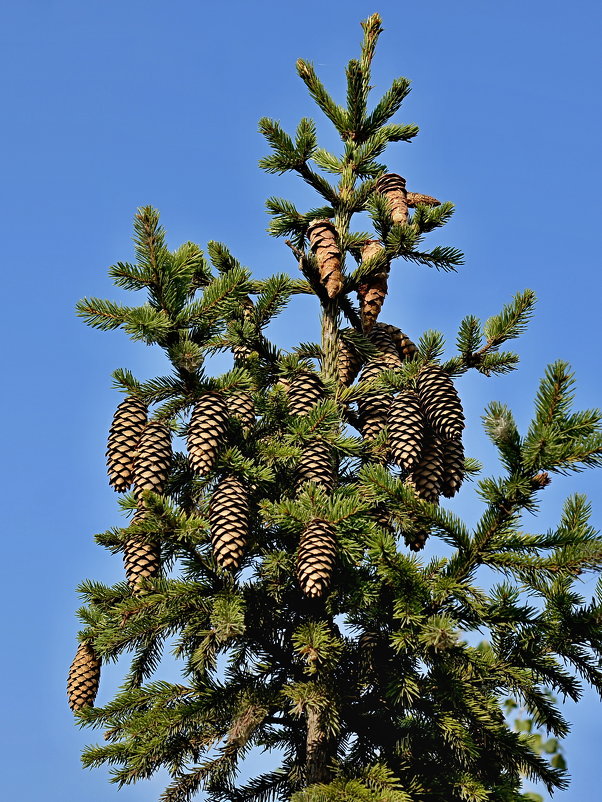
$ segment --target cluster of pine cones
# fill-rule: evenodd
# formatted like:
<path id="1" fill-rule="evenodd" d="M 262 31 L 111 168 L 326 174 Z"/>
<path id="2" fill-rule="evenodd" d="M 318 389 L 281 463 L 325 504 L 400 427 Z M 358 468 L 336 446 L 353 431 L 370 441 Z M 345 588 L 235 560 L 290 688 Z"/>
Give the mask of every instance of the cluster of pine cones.
<path id="1" fill-rule="evenodd" d="M 129 395 L 117 408 L 109 433 L 107 452 L 107 464 L 110 485 L 118 492 L 124 492 L 132 486 L 138 498 L 138 508 L 131 524 L 133 529 L 144 519 L 145 511 L 141 495 L 145 489 L 162 494 L 170 472 L 172 461 L 171 434 L 169 428 L 161 421 L 148 421 L 148 410 L 143 401 Z M 205 475 L 213 469 L 225 434 L 229 416 L 235 417 L 245 426 L 251 426 L 255 419 L 253 400 L 249 394 L 242 392 L 232 394 L 226 398 L 218 393 L 209 392 L 204 394 L 194 407 L 188 434 L 189 461 L 195 473 Z M 211 538 L 216 562 L 222 567 L 236 569 L 240 563 L 247 537 L 248 525 L 247 491 L 242 481 L 234 476 L 225 476 L 218 481 L 210 505 Z M 82 642 L 79 647 L 68 675 L 68 697 L 71 710 L 76 711 L 93 704 L 97 692 L 100 675 L 100 661 L 90 642 Z M 124 564 L 127 581 L 134 595 L 143 594 L 145 580 L 158 576 L 161 564 L 159 544 L 133 532 L 124 544 Z"/>
<path id="2" fill-rule="evenodd" d="M 386 445 L 381 454 L 381 460 L 399 466 L 405 473 L 405 481 L 412 486 L 419 497 L 431 503 L 437 503 L 441 495 L 450 498 L 460 489 L 464 475 L 464 453 L 461 437 L 464 426 L 464 417 L 460 399 L 449 375 L 439 365 L 431 364 L 423 367 L 419 372 L 413 390 L 406 390 L 394 396 L 378 389 L 357 401 L 361 434 L 367 440 L 373 440 L 386 430 L 387 436 Z M 418 349 L 405 334 L 394 326 L 376 322 L 368 336 L 378 350 L 378 354 L 367 361 L 360 374 L 360 381 L 373 381 L 385 370 L 398 368 L 403 361 L 413 359 Z M 339 352 L 339 375 L 342 382 L 348 385 L 355 379 L 361 364 L 360 358 L 343 338 Z M 424 545 L 425 533 L 421 532 L 406 539 L 411 550 L 419 550 Z"/>
<path id="3" fill-rule="evenodd" d="M 383 245 L 379 240 L 366 240 L 361 249 L 361 263 L 367 267 L 366 275 L 359 284 L 357 290 L 362 326 L 365 333 L 370 332 L 378 317 L 387 294 L 390 262 Z M 334 298 L 344 289 L 344 277 L 342 271 L 342 255 L 338 244 L 335 226 L 330 219 L 316 219 L 310 224 L 306 232 L 317 270 L 317 279 L 329 298 Z M 406 180 L 396 173 L 388 173 L 379 177 L 375 187 L 376 192 L 385 198 L 391 215 L 391 219 L 394 225 L 405 225 L 409 219 L 408 210 L 419 205 L 428 206 L 437 206 L 441 203 L 435 198 L 424 194 L 406 191 Z"/>

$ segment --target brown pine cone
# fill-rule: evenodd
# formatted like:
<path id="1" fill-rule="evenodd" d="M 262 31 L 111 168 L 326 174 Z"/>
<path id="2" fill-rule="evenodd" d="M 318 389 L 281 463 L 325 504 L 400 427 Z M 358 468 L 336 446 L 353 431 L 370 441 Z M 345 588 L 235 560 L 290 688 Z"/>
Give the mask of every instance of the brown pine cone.
<path id="1" fill-rule="evenodd" d="M 254 400 L 250 393 L 244 391 L 241 391 L 230 394 L 227 398 L 228 411 L 231 416 L 237 418 L 244 427 L 251 427 L 255 422 L 255 413 Z"/>
<path id="2" fill-rule="evenodd" d="M 293 416 L 303 416 L 308 414 L 313 406 L 321 400 L 324 390 L 322 382 L 317 374 L 307 371 L 300 371 L 292 379 L 288 393 L 289 395 L 289 414 Z"/>
<path id="3" fill-rule="evenodd" d="M 134 467 L 134 487 L 137 494 L 146 489 L 161 494 L 170 472 L 172 458 L 171 435 L 169 428 L 160 421 L 150 421 L 145 427 L 140 439 Z"/>
<path id="4" fill-rule="evenodd" d="M 412 360 L 418 351 L 418 348 L 408 336 L 398 328 L 390 324 L 376 322 L 371 333 L 374 333 L 381 328 L 388 332 L 397 350 L 398 354 L 402 361 L 408 360 Z"/>
<path id="5" fill-rule="evenodd" d="M 362 365 L 362 358 L 348 341 L 347 342 L 342 335 L 338 341 L 338 350 L 337 363 L 339 380 L 344 386 L 348 386 L 353 383 Z M 342 330 L 341 334 L 349 330 Z"/>
<path id="6" fill-rule="evenodd" d="M 409 547 L 411 551 L 417 552 L 423 549 L 430 533 L 428 527 L 425 525 L 418 525 L 411 531 L 404 532 L 404 536 L 405 544 Z"/>
<path id="7" fill-rule="evenodd" d="M 143 591 L 141 587 L 144 580 L 158 576 L 160 565 L 160 551 L 157 544 L 148 542 L 138 536 L 133 536 L 126 541 L 124 548 L 124 565 L 127 581 L 134 595 L 142 595 Z"/>
<path id="8" fill-rule="evenodd" d="M 419 460 L 408 477 L 406 481 L 413 486 L 419 498 L 434 504 L 438 504 L 443 476 L 443 452 L 442 441 L 433 432 L 426 432 L 424 438 L 422 452 Z"/>
<path id="9" fill-rule="evenodd" d="M 325 287 L 328 298 L 333 298 L 339 294 L 343 287 L 343 278 L 341 270 L 341 253 L 337 243 L 336 230 L 330 219 L 314 220 L 306 231 L 312 251 L 315 255 L 320 277 L 320 282 Z"/>
<path id="10" fill-rule="evenodd" d="M 381 390 L 374 390 L 370 394 L 358 399 L 357 403 L 361 435 L 368 440 L 373 440 L 381 433 L 386 426 L 391 397 L 388 393 Z M 382 360 L 370 360 L 363 369 L 360 376 L 360 381 L 371 381 L 377 378 L 387 366 Z"/>
<path id="11" fill-rule="evenodd" d="M 441 486 L 441 494 L 447 498 L 453 497 L 459 490 L 464 478 L 464 449 L 461 440 L 444 441 L 442 442 L 443 450 L 443 474 Z"/>
<path id="12" fill-rule="evenodd" d="M 465 425 L 462 407 L 458 394 L 449 375 L 439 365 L 429 365 L 422 369 L 417 378 L 416 389 L 426 417 L 435 432 L 445 439 L 455 440 L 460 438 Z"/>
<path id="13" fill-rule="evenodd" d="M 331 447 L 328 443 L 321 440 L 317 440 L 304 447 L 301 458 L 295 473 L 295 483 L 298 490 L 305 482 L 310 481 L 322 486 L 328 491 L 332 491 L 334 486 L 334 475 L 333 456 Z"/>
<path id="14" fill-rule="evenodd" d="M 388 326 L 382 326 L 377 323 L 368 335 L 368 338 L 379 351 L 378 357 L 373 358 L 378 359 L 389 369 L 394 369 L 400 366 L 402 361 L 399 353 Z"/>
<path id="15" fill-rule="evenodd" d="M 371 516 L 379 527 L 390 534 L 394 534 L 394 529 L 390 515 L 384 502 L 378 502 L 374 507 L 372 511 Z"/>
<path id="16" fill-rule="evenodd" d="M 219 449 L 223 441 L 226 431 L 229 411 L 228 406 L 222 395 L 214 392 L 207 392 L 197 402 L 193 410 L 188 430 L 187 442 L 190 463 L 195 473 L 202 476 L 208 474 L 214 466 L 218 456 Z"/>
<path id="17" fill-rule="evenodd" d="M 311 598 L 320 598 L 329 587 L 332 573 L 336 558 L 336 544 L 332 524 L 319 519 L 314 519 L 306 527 L 301 537 L 297 555 L 297 576 L 299 584 L 304 594 Z"/>
<path id="18" fill-rule="evenodd" d="M 76 654 L 69 671 L 67 685 L 68 703 L 71 710 L 76 713 L 86 707 L 93 707 L 99 686 L 101 662 L 90 642 L 82 642 L 78 647 Z"/>
<path id="19" fill-rule="evenodd" d="M 392 462 L 407 470 L 411 470 L 419 461 L 422 451 L 425 429 L 425 421 L 418 397 L 412 391 L 404 391 L 394 398 L 389 409 L 388 422 L 390 457 Z"/>
<path id="20" fill-rule="evenodd" d="M 239 568 L 248 537 L 249 521 L 249 510 L 247 490 L 243 482 L 235 476 L 226 476 L 218 484 L 213 494 L 210 504 L 209 515 L 212 545 L 216 562 L 222 568 L 235 570 Z"/>
<path id="21" fill-rule="evenodd" d="M 127 396 L 118 406 L 113 418 L 109 433 L 106 455 L 110 485 L 119 493 L 125 492 L 131 484 L 133 476 L 135 453 L 141 436 L 147 421 L 147 406 L 135 397 Z"/>
<path id="22" fill-rule="evenodd" d="M 360 315 L 364 332 L 370 332 L 374 325 L 380 312 L 388 291 L 388 281 L 389 263 L 381 267 L 378 271 L 373 273 L 360 282 L 357 291 L 360 308 Z M 364 262 L 384 250 L 380 242 L 376 240 L 370 240 L 362 247 L 362 261 Z"/>
<path id="23" fill-rule="evenodd" d="M 408 219 L 406 183 L 405 178 L 393 173 L 380 176 L 376 184 L 376 191 L 386 196 L 389 202 L 392 220 L 396 224 L 406 224 Z"/>
<path id="24" fill-rule="evenodd" d="M 156 577 L 159 573 L 161 564 L 160 555 L 160 548 L 158 543 L 147 541 L 141 534 L 133 534 L 125 541 L 123 556 L 126 578 L 134 596 L 142 595 L 143 591 L 141 585 L 145 579 Z M 133 526 L 144 517 L 144 510 L 139 508 L 132 521 Z"/>

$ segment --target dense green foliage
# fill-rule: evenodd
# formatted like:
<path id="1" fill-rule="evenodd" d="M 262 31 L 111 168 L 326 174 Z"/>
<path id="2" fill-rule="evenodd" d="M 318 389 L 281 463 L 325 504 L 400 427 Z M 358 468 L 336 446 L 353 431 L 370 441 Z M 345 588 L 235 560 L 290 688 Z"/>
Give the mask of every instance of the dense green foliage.
<path id="1" fill-rule="evenodd" d="M 380 101 L 369 110 L 370 67 L 381 24 L 377 14 L 365 21 L 361 57 L 348 63 L 347 106 L 334 103 L 309 63 L 298 61 L 298 71 L 315 101 L 340 134 L 343 151 L 337 156 L 318 147 L 314 122 L 303 118 L 293 138 L 271 119 L 259 123 L 272 151 L 261 163 L 271 173 L 295 172 L 319 193 L 321 206 L 302 214 L 289 200 L 270 198 L 271 234 L 288 237 L 303 278 L 280 274 L 258 282 L 221 243 L 209 242 L 206 256 L 192 242 L 170 252 L 155 210 L 143 207 L 135 218 L 136 261 L 110 268 L 117 286 L 147 295 L 139 306 L 127 306 L 92 298 L 80 302 L 79 312 L 88 324 L 104 330 L 121 328 L 133 339 L 162 348 L 173 366 L 170 374 L 140 383 L 127 369 L 114 372 L 115 387 L 153 406 L 152 418 L 166 421 L 176 436 L 185 437 L 192 406 L 208 390 L 229 398 L 243 390 L 252 394 L 258 418 L 250 428 L 231 416 L 215 468 L 206 476 L 195 475 L 184 453 L 177 453 L 163 494 L 143 493 L 146 517 L 96 536 L 101 545 L 118 554 L 132 534 L 161 547 L 162 575 L 145 583 L 145 593 L 135 594 L 125 581 L 109 588 L 91 580 L 83 584 L 82 639 L 90 642 L 105 663 L 129 653 L 132 666 L 117 697 L 104 706 L 78 712 L 81 723 L 104 730 L 105 743 L 85 750 L 85 766 L 110 765 L 117 784 L 134 783 L 165 767 L 173 777 L 161 800 L 184 802 L 203 789 L 213 801 L 376 802 L 508 802 L 529 799 L 520 789 L 525 776 L 552 789 L 566 785 L 562 760 L 548 760 L 569 728 L 550 693 L 578 700 L 584 681 L 602 692 L 602 585 L 593 601 L 584 600 L 575 587 L 579 577 L 602 568 L 602 540 L 589 524 L 590 505 L 581 494 L 567 498 L 559 525 L 546 532 L 532 531 L 539 499 L 551 477 L 601 464 L 600 413 L 573 411 L 573 378 L 565 362 L 551 365 L 542 379 L 531 426 L 519 433 L 510 409 L 494 401 L 485 411 L 484 427 L 500 453 L 501 474 L 479 480 L 483 512 L 471 529 L 452 510 L 421 500 L 403 474 L 378 458 L 384 441 L 365 441 L 357 431 L 356 403 L 377 388 L 388 395 L 412 386 L 422 367 L 437 362 L 453 377 L 473 369 L 486 376 L 514 370 L 519 357 L 500 348 L 524 331 L 534 304 L 533 292 L 524 291 L 484 324 L 471 314 L 459 323 L 456 353 L 444 360 L 444 337 L 433 330 L 422 334 L 417 357 L 370 380 L 344 387 L 337 379 L 336 359 L 342 316 L 357 349 L 368 359 L 375 347 L 363 333 L 352 294 L 379 264 L 360 261 L 359 246 L 376 235 L 385 246 L 386 256 L 451 271 L 462 263 L 461 252 L 449 247 L 424 248 L 423 237 L 449 220 L 453 205 L 417 206 L 406 225 L 394 224 L 386 201 L 375 189 L 375 180 L 388 170 L 379 160 L 388 144 L 416 136 L 417 126 L 390 122 L 410 89 L 405 79 L 396 79 Z M 241 569 L 233 574 L 217 567 L 210 541 L 208 504 L 217 481 L 226 474 L 238 476 L 249 489 L 250 531 Z M 337 560 L 329 592 L 321 600 L 304 597 L 295 578 L 295 556 L 301 532 L 311 520 L 328 521 L 336 534 Z M 315 295 L 325 319 L 323 342 L 302 344 L 288 354 L 268 339 L 264 329 L 300 292 Z M 345 261 L 343 292 L 333 300 L 324 296 L 305 234 L 311 220 L 332 218 Z M 294 472 L 306 446 L 319 440 L 332 446 L 338 479 L 332 493 L 310 481 L 296 489 Z M 303 418 L 288 414 L 286 384 L 301 371 L 319 371 L 325 388 L 323 399 Z M 242 784 L 237 779 L 237 767 L 254 746 L 273 751 L 275 768 Z M 536 730 L 546 733 L 540 744 L 508 723 L 503 700 L 514 698 Z M 180 683 L 164 681 L 155 672 L 167 642 L 183 666 Z M 214 378 L 204 369 L 208 356 L 234 351 L 233 369 Z M 403 537 L 417 528 L 428 531 L 432 538 L 419 556 L 408 552 Z M 352 216 L 368 210 L 375 232 L 352 231 Z M 140 500 L 127 493 L 121 501 L 126 515 L 133 512 Z M 321 752 L 319 765 L 310 766 L 310 737 Z M 373 512 L 385 508 L 393 526 L 383 528 Z M 484 589 L 479 575 L 483 569 L 500 577 Z M 439 538 L 447 544 L 446 557 L 432 555 Z M 477 461 L 466 459 L 467 474 L 479 473 Z"/>

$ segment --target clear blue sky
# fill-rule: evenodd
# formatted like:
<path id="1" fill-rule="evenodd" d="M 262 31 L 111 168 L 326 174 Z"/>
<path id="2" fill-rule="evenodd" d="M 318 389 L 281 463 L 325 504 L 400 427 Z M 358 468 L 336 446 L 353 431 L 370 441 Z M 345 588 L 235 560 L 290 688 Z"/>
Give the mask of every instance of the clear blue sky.
<path id="1" fill-rule="evenodd" d="M 600 105 L 602 16 L 598 2 L 544 0 L 393 2 L 206 2 L 190 0 L 4 0 L 0 38 L 2 101 L 0 204 L 3 236 L 3 440 L 4 536 L 2 589 L 4 593 L 3 656 L 2 796 L 22 802 L 151 800 L 159 793 L 157 781 L 118 792 L 106 783 L 104 771 L 82 772 L 78 749 L 91 738 L 74 728 L 63 690 L 75 643 L 76 584 L 87 576 L 111 583 L 121 577 L 120 562 L 94 544 L 92 535 L 120 522 L 116 501 L 105 480 L 104 455 L 106 431 L 119 396 L 110 387 L 110 372 L 120 365 L 146 377 L 164 368 L 151 349 L 129 343 L 124 335 L 87 330 L 72 311 L 81 296 L 117 297 L 106 276 L 108 264 L 131 258 L 131 219 L 139 204 L 159 207 L 171 242 L 222 240 L 259 275 L 296 268 L 287 247 L 265 235 L 264 199 L 273 194 L 289 197 L 303 207 L 315 203 L 309 191 L 290 180 L 260 173 L 256 162 L 267 151 L 257 131 L 257 119 L 269 114 L 291 128 L 302 115 L 316 115 L 293 68 L 297 56 L 313 60 L 326 83 L 341 96 L 344 63 L 358 51 L 359 20 L 379 10 L 385 25 L 374 76 L 378 92 L 397 74 L 411 77 L 414 89 L 398 118 L 418 123 L 423 130 L 414 144 L 393 146 L 388 157 L 389 168 L 406 176 L 410 188 L 456 202 L 458 212 L 440 239 L 465 250 L 468 262 L 456 276 L 399 265 L 384 316 L 417 337 L 425 328 L 439 328 L 453 340 L 457 323 L 468 312 L 487 318 L 518 290 L 531 286 L 540 298 L 536 319 L 518 346 L 523 361 L 517 374 L 497 380 L 469 376 L 458 383 L 468 415 L 467 447 L 493 471 L 497 466 L 481 432 L 479 415 L 493 397 L 510 403 L 524 427 L 539 375 L 553 358 L 567 359 L 576 368 L 580 407 L 601 405 L 600 358 Z M 588 693 L 582 703 L 567 710 L 575 729 L 565 745 L 574 783 L 558 800 L 597 799 L 600 785 L 601 705 Z M 553 481 L 534 529 L 552 526 L 564 496 L 580 488 L 590 493 L 597 525 L 602 525 L 599 473 Z M 314 336 L 310 302 L 295 301 L 284 321 L 271 329 L 284 345 Z M 469 488 L 453 507 L 473 520 L 479 509 Z M 120 675 L 119 668 L 108 667 L 98 700 L 107 700 Z M 317 117 L 327 145 L 330 133 Z"/>

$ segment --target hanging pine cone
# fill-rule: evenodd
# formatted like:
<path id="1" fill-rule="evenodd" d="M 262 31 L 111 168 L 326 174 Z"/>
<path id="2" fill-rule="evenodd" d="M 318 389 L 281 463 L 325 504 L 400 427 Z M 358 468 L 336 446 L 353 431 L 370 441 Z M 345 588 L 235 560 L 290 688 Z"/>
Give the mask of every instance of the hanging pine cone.
<path id="1" fill-rule="evenodd" d="M 385 264 L 378 271 L 371 274 L 361 281 L 358 287 L 357 292 L 360 305 L 360 315 L 364 332 L 369 332 L 373 327 L 377 319 L 387 294 L 389 265 Z M 370 240 L 361 248 L 362 262 L 366 261 L 385 249 L 378 240 Z"/>
<path id="2" fill-rule="evenodd" d="M 119 404 L 113 418 L 109 433 L 106 455 L 110 485 L 119 493 L 126 491 L 132 482 L 135 456 L 139 441 L 147 421 L 147 408 L 145 404 L 136 398 L 129 396 Z"/>
<path id="3" fill-rule="evenodd" d="M 169 474 L 172 459 L 171 434 L 167 426 L 159 421 L 150 421 L 145 427 L 140 439 L 134 467 L 134 485 L 136 494 L 147 489 L 156 493 L 162 493 Z"/>
<path id="4" fill-rule="evenodd" d="M 397 327 L 390 324 L 376 322 L 371 334 L 375 334 L 378 329 L 384 329 L 390 336 L 397 350 L 398 354 L 402 361 L 412 360 L 418 352 L 418 348 L 408 336 Z"/>
<path id="5" fill-rule="evenodd" d="M 255 410 L 253 397 L 247 392 L 243 391 L 239 391 L 228 396 L 227 401 L 229 415 L 238 419 L 244 427 L 249 427 L 253 425 L 255 421 Z"/>
<path id="6" fill-rule="evenodd" d="M 212 392 L 207 392 L 197 402 L 193 410 L 188 430 L 187 442 L 190 463 L 195 473 L 202 476 L 210 472 L 215 464 L 220 446 L 226 433 L 228 417 L 228 407 L 226 402 L 220 394 Z"/>
<path id="7" fill-rule="evenodd" d="M 342 335 L 338 342 L 338 349 L 337 364 L 339 380 L 345 386 L 349 386 L 355 379 L 362 365 L 362 359 L 351 343 L 350 344 Z M 350 329 L 345 329 L 340 332 L 343 336 L 346 331 L 350 331 Z"/>
<path id="8" fill-rule="evenodd" d="M 405 544 L 409 547 L 411 551 L 417 552 L 423 549 L 430 533 L 428 527 L 424 524 L 418 524 L 415 528 L 410 531 L 404 533 Z"/>
<path id="9" fill-rule="evenodd" d="M 249 519 L 249 511 L 247 491 L 243 482 L 235 476 L 225 476 L 218 484 L 214 491 L 210 504 L 209 514 L 211 538 L 215 560 L 221 568 L 237 570 L 240 564 L 248 537 Z"/>
<path id="10" fill-rule="evenodd" d="M 158 576 L 160 565 L 160 551 L 157 544 L 148 542 L 139 536 L 132 536 L 126 542 L 124 548 L 124 565 L 127 581 L 134 595 L 138 596 L 143 593 L 141 586 L 144 580 Z"/>
<path id="11" fill-rule="evenodd" d="M 378 502 L 373 509 L 371 515 L 377 525 L 388 533 L 393 535 L 394 529 L 391 517 L 384 502 Z"/>
<path id="12" fill-rule="evenodd" d="M 336 229 L 329 219 L 314 220 L 306 231 L 312 251 L 315 255 L 320 277 L 320 283 L 325 287 L 328 298 L 335 298 L 343 288 L 343 278 L 341 270 L 341 253 L 337 242 Z"/>
<path id="13" fill-rule="evenodd" d="M 386 426 L 391 397 L 390 395 L 380 390 L 374 390 L 370 394 L 358 399 L 358 409 L 360 428 L 363 437 L 368 440 L 374 440 Z M 370 360 L 363 369 L 359 381 L 371 381 L 377 378 L 387 366 L 382 360 Z"/>
<path id="14" fill-rule="evenodd" d="M 447 498 L 453 497 L 458 491 L 464 479 L 464 449 L 461 440 L 443 441 L 443 474 L 441 488 L 441 494 Z"/>
<path id="15" fill-rule="evenodd" d="M 439 200 L 433 197 L 421 193 L 407 192 L 407 204 L 408 208 L 414 208 L 419 204 L 433 207 L 441 205 Z"/>
<path id="16" fill-rule="evenodd" d="M 416 384 L 417 393 L 419 397 L 426 417 L 435 432 L 445 439 L 454 440 L 460 438 L 464 425 L 464 416 L 461 403 L 457 392 L 449 375 L 439 365 L 429 365 L 419 373 Z"/>
<path id="17" fill-rule="evenodd" d="M 332 572 L 336 557 L 336 543 L 331 523 L 318 519 L 313 519 L 306 527 L 301 537 L 297 555 L 297 576 L 299 584 L 304 594 L 311 598 L 320 598 L 329 587 Z"/>
<path id="18" fill-rule="evenodd" d="M 404 391 L 394 398 L 389 409 L 388 422 L 390 457 L 392 462 L 407 470 L 411 470 L 419 460 L 422 450 L 425 428 L 425 421 L 418 397 L 412 391 Z"/>
<path id="19" fill-rule="evenodd" d="M 333 456 L 331 447 L 328 443 L 321 440 L 317 440 L 304 447 L 300 461 L 295 472 L 295 483 L 298 490 L 306 481 L 311 481 L 323 487 L 328 491 L 332 491 L 334 484 L 334 475 Z"/>
<path id="20" fill-rule="evenodd" d="M 419 460 L 408 477 L 406 481 L 414 487 L 418 497 L 437 505 L 441 489 L 443 474 L 443 449 L 441 440 L 432 432 L 427 432 L 424 438 L 422 452 Z"/>
<path id="21" fill-rule="evenodd" d="M 67 685 L 68 703 L 71 710 L 76 713 L 84 708 L 93 706 L 99 687 L 101 662 L 90 642 L 84 642 L 79 644 L 76 654 L 69 671 Z"/>
<path id="22" fill-rule="evenodd" d="M 323 393 L 323 385 L 318 375 L 309 371 L 301 371 L 295 375 L 290 384 L 289 393 L 289 414 L 293 416 L 303 416 L 308 414 L 313 406 L 321 400 Z"/>
<path id="23" fill-rule="evenodd" d="M 158 575 L 161 563 L 160 558 L 160 546 L 156 543 L 146 541 L 141 534 L 132 534 L 125 542 L 123 556 L 126 579 L 134 595 L 142 595 L 141 583 L 148 578 L 153 578 Z M 139 523 L 144 516 L 144 510 L 139 508 L 132 521 L 132 525 Z"/>
<path id="24" fill-rule="evenodd" d="M 368 339 L 375 345 L 379 352 L 378 356 L 373 359 L 379 359 L 386 368 L 391 369 L 398 368 L 401 364 L 401 359 L 397 347 L 393 340 L 388 326 L 379 326 L 377 323 L 368 336 Z"/>
<path id="25" fill-rule="evenodd" d="M 376 183 L 376 191 L 386 196 L 389 202 L 392 220 L 396 224 L 406 224 L 408 219 L 406 183 L 405 179 L 395 173 L 392 173 L 381 176 Z"/>

